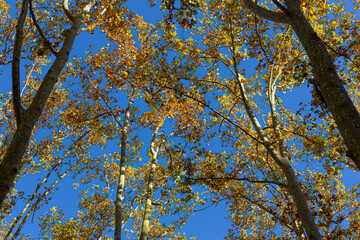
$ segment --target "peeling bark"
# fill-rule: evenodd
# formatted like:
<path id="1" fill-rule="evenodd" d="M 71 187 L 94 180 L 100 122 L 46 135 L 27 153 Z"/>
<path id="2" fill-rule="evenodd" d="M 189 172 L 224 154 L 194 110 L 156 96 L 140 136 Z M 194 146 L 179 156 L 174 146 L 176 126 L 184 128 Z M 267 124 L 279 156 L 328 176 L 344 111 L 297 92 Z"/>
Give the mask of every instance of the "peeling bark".
<path id="1" fill-rule="evenodd" d="M 149 150 L 151 158 L 150 157 L 151 168 L 149 174 L 148 180 L 147 191 L 145 202 L 143 221 L 142 223 L 141 232 L 139 240 L 147 240 L 149 229 L 152 201 L 153 189 L 154 177 L 156 166 L 157 157 L 159 149 L 159 148 L 155 146 L 155 142 L 158 131 L 160 125 L 158 125 L 153 134 Z"/>
<path id="2" fill-rule="evenodd" d="M 122 225 L 123 219 L 123 206 L 122 202 L 124 198 L 125 182 L 125 177 L 126 158 L 125 160 L 126 154 L 127 144 L 128 130 L 130 123 L 130 112 L 134 97 L 135 97 L 135 88 L 129 100 L 128 106 L 125 112 L 125 116 L 124 121 L 122 128 L 121 135 L 121 144 L 120 167 L 120 173 L 118 182 L 116 198 L 115 203 L 115 227 L 114 240 L 121 240 Z"/>
<path id="3" fill-rule="evenodd" d="M 285 152 L 280 149 L 280 154 L 278 154 L 266 136 L 266 133 L 262 130 L 261 126 L 253 112 L 248 102 L 243 83 L 239 78 L 240 89 L 242 96 L 244 100 L 243 102 L 247 113 L 264 146 L 269 154 L 276 163 L 282 170 L 285 175 L 290 193 L 298 211 L 305 230 L 309 239 L 322 239 L 320 233 L 312 215 L 309 208 L 295 173 Z"/>

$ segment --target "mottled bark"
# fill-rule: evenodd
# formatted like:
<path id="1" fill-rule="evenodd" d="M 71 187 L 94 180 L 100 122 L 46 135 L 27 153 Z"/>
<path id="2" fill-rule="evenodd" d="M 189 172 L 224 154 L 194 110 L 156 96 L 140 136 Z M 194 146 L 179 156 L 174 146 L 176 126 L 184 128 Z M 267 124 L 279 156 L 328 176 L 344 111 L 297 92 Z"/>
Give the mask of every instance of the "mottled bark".
<path id="1" fill-rule="evenodd" d="M 302 222 L 306 233 L 307 233 L 308 239 L 314 239 L 318 240 L 322 238 L 307 203 L 297 178 L 288 158 L 284 147 L 280 147 L 280 154 L 274 149 L 262 128 L 251 108 L 246 95 L 244 86 L 240 77 L 238 81 L 240 87 L 241 93 L 246 111 L 259 137 L 262 141 L 264 146 L 269 154 L 272 158 L 282 170 L 285 175 L 290 192 L 300 216 Z M 283 140 L 279 139 L 280 143 Z M 278 128 L 275 125 L 274 128 Z M 283 143 L 279 144 L 283 146 Z"/>
<path id="2" fill-rule="evenodd" d="M 273 152 L 272 157 L 278 165 L 282 170 L 286 177 L 288 185 L 288 188 L 297 208 L 306 232 L 308 235 L 309 239 L 321 239 L 321 236 L 308 206 L 300 185 L 296 175 L 290 163 L 286 149 L 286 145 L 285 141 L 282 137 L 280 130 L 280 124 L 278 119 L 278 115 L 276 109 L 276 83 L 282 72 L 281 67 L 276 75 L 274 72 L 274 65 L 270 71 L 270 77 L 268 87 L 268 94 L 271 113 L 273 127 L 276 138 L 278 139 L 280 156 L 274 152 L 274 149 L 267 147 L 268 151 Z M 266 145 L 270 146 L 270 144 L 266 138 L 265 143 Z"/>
<path id="3" fill-rule="evenodd" d="M 148 179 L 147 191 L 146 196 L 144 210 L 144 214 L 143 219 L 140 236 L 139 240 L 146 240 L 148 236 L 150 219 L 152 202 L 153 188 L 154 181 L 154 177 L 156 166 L 158 151 L 159 150 L 155 143 L 158 132 L 159 126 L 158 126 L 153 134 L 149 150 L 150 154 L 150 160 L 151 166 Z"/>
<path id="4" fill-rule="evenodd" d="M 286 0 L 286 7 L 281 8 L 282 13 L 267 10 L 261 7 L 251 0 L 242 0 L 247 8 L 260 17 L 276 22 L 287 23 L 291 25 L 308 55 L 312 69 L 313 74 L 315 78 L 314 83 L 319 89 L 325 101 L 326 105 L 333 116 L 340 132 L 348 149 L 347 156 L 351 158 L 360 170 L 360 115 L 350 98 L 344 87 L 340 78 L 338 75 L 334 64 L 324 42 L 319 37 L 301 11 L 299 1 L 295 0 Z"/>
<path id="5" fill-rule="evenodd" d="M 120 171 L 117 189 L 115 204 L 115 225 L 114 240 L 121 240 L 122 225 L 123 219 L 123 204 L 122 202 L 124 198 L 125 184 L 125 180 L 126 156 L 127 142 L 128 134 L 128 130 L 130 123 L 130 112 L 134 97 L 135 97 L 135 91 L 134 89 L 129 101 L 128 107 L 125 112 L 125 116 L 121 132 L 121 143 L 120 166 Z M 116 119 L 119 125 L 121 124 Z"/>
<path id="6" fill-rule="evenodd" d="M 95 0 L 91 0 L 88 5 L 86 5 L 81 15 L 74 18 L 72 26 L 69 30 L 64 42 L 54 62 L 46 74 L 29 108 L 18 115 L 17 116 L 17 128 L 12 140 L 0 164 L 0 198 L 1 210 L 3 205 L 8 197 L 15 183 L 21 161 L 29 142 L 33 128 L 41 115 L 45 107 L 45 105 L 57 81 L 60 74 L 68 60 L 69 54 L 72 48 L 75 39 L 80 30 L 84 14 L 88 12 L 95 3 Z M 24 1 L 23 4 L 28 4 L 28 1 Z M 18 41 L 17 37 L 14 42 Z M 19 106 L 15 106 L 15 108 L 19 108 Z"/>
<path id="7" fill-rule="evenodd" d="M 286 149 L 286 145 L 285 141 L 282 137 L 280 131 L 278 118 L 275 105 L 276 103 L 275 98 L 276 84 L 275 84 L 278 78 L 281 74 L 281 68 L 276 76 L 273 71 L 274 67 L 271 68 L 269 81 L 268 92 L 270 106 L 272 119 L 272 123 L 275 135 L 279 144 L 279 149 L 277 150 L 274 148 L 254 113 L 249 102 L 245 87 L 237 65 L 237 61 L 235 55 L 236 50 L 233 32 L 230 30 L 231 44 L 230 49 L 231 49 L 235 78 L 240 91 L 240 96 L 247 114 L 263 145 L 266 149 L 268 153 L 275 162 L 282 170 L 286 177 L 288 188 L 296 206 L 305 230 L 309 239 L 317 240 L 322 239 L 322 237 L 316 224 L 312 214 L 309 208 L 304 195 L 294 171 L 290 163 Z"/>

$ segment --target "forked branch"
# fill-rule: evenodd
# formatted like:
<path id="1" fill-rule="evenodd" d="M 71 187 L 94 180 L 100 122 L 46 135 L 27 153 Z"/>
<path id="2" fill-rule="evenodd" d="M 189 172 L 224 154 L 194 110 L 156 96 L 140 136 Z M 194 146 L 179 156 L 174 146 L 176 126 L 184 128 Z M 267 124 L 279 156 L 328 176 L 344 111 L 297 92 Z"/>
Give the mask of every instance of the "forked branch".
<path id="1" fill-rule="evenodd" d="M 287 15 L 284 13 L 277 12 L 266 9 L 260 6 L 253 1 L 251 0 L 242 0 L 246 7 L 255 14 L 263 18 L 274 22 L 281 23 L 289 23 L 289 19 Z"/>
<path id="2" fill-rule="evenodd" d="M 74 22 L 76 17 L 73 15 L 69 9 L 68 2 L 68 0 L 64 0 L 63 3 L 62 7 L 64 11 L 64 12 L 68 18 L 71 22 Z"/>

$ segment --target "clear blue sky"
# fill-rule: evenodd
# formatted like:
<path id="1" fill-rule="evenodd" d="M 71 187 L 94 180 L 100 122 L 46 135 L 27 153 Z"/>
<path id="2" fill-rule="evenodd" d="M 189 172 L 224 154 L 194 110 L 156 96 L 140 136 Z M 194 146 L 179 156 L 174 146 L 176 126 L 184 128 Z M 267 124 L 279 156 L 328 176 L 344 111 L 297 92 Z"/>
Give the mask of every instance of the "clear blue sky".
<path id="1" fill-rule="evenodd" d="M 223 217 L 226 213 L 226 205 L 221 202 L 218 206 L 209 208 L 207 210 L 198 212 L 193 216 L 190 219 L 185 227 L 179 232 L 186 232 L 187 237 L 196 236 L 198 240 L 211 240 L 222 239 L 227 235 L 226 231 L 231 227 L 231 222 Z M 31 217 L 23 229 L 24 234 L 32 232 L 36 234 L 38 233 L 37 228 L 36 219 L 39 214 L 48 210 L 51 206 L 59 204 L 63 205 L 64 213 L 72 214 L 77 211 L 77 207 L 76 198 L 71 197 L 79 193 L 72 188 L 72 179 L 68 178 L 63 180 L 59 186 L 61 190 L 53 195 L 53 201 L 42 209 L 35 213 L 34 221 L 32 224 Z M 147 0 L 138 1 L 134 0 L 130 0 L 126 5 L 136 13 L 139 15 L 144 16 L 144 21 L 155 23 L 162 18 L 162 13 L 155 8 L 150 8 Z M 96 45 L 101 46 L 104 39 L 102 36 L 94 35 L 90 35 L 86 33 L 81 33 L 77 39 L 73 48 L 75 50 L 71 53 L 71 57 L 75 55 L 80 56 L 84 54 L 90 44 L 90 39 L 92 45 Z M 297 107 L 300 100 L 304 98 L 304 94 L 307 98 L 311 96 L 305 87 L 301 89 L 294 89 L 291 94 L 291 101 L 286 102 L 285 105 L 293 107 Z M 11 88 L 10 67 L 2 67 L 3 73 L 1 82 L 2 86 L 0 93 L 8 92 Z M 30 179 L 32 177 L 21 180 L 17 186 L 17 187 L 25 189 L 34 188 L 36 187 L 37 178 Z M 344 171 L 344 184 L 348 187 L 352 185 L 352 179 L 359 179 L 360 175 L 359 173 L 354 173 L 351 171 Z M 65 193 L 66 197 L 61 198 Z M 143 159 L 147 159 L 146 155 Z M 216 146 L 209 146 L 212 147 L 216 148 Z"/>
<path id="2" fill-rule="evenodd" d="M 198 240 L 222 239 L 227 235 L 227 231 L 231 226 L 231 222 L 223 217 L 226 215 L 225 207 L 225 203 L 221 203 L 217 206 L 213 206 L 203 211 L 199 211 L 195 215 L 191 217 L 186 226 L 179 231 L 186 232 L 186 236 L 190 237 L 197 236 Z M 41 214 L 49 210 L 53 206 L 59 206 L 67 216 L 67 218 L 76 216 L 79 191 L 74 190 L 72 185 L 73 181 L 71 177 L 66 177 L 57 185 L 60 189 L 52 195 L 53 200 L 47 205 L 43 206 L 32 215 L 29 218 L 27 222 L 22 229 L 22 233 L 31 235 L 36 239 L 40 239 L 37 218 Z M 103 46 L 104 38 L 101 34 L 97 34 L 91 35 L 86 32 L 82 32 L 77 38 L 75 42 L 69 59 L 71 62 L 72 56 L 85 56 L 85 51 L 89 50 L 88 46 L 92 45 L 100 47 Z M 139 1 L 131 0 L 125 4 L 137 14 L 144 17 L 144 21 L 156 24 L 156 22 L 162 19 L 163 12 L 159 11 L 157 6 L 152 8 L 149 7 L 148 0 Z M 27 176 L 19 180 L 15 188 L 31 194 L 31 190 L 35 189 L 40 176 Z M 3 73 L 1 79 L 1 84 L 0 95 L 11 91 L 11 66 L 0 66 Z M 12 217 L 16 216 L 20 213 L 22 204 L 20 203 L 14 210 Z M 17 10 L 13 6 L 11 9 L 11 15 L 14 16 Z M 21 75 L 24 78 L 25 72 L 22 68 Z M 143 160 L 147 161 L 147 156 L 145 155 Z M 111 152 L 119 150 L 114 148 Z"/>

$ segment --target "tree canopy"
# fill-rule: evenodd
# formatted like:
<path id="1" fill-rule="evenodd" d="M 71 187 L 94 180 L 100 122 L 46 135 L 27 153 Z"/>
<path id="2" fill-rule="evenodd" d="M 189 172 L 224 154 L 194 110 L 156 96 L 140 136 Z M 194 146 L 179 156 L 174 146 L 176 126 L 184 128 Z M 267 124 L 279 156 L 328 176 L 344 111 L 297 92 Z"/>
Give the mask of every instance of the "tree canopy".
<path id="1" fill-rule="evenodd" d="M 24 0 L 13 3 L 0 0 L 0 62 L 5 88 L 0 93 L 0 179 L 1 215 L 0 238 L 8 239 L 196 239 L 197 235 L 184 231 L 190 227 L 192 216 L 218 207 L 228 222 L 226 239 L 360 239 L 359 171 L 360 167 L 359 63 L 360 45 L 359 1 L 317 0 L 165 0 L 161 1 L 91 0 L 72 1 L 64 0 Z M 218 220 L 212 215 L 201 223 L 205 225 Z"/>

